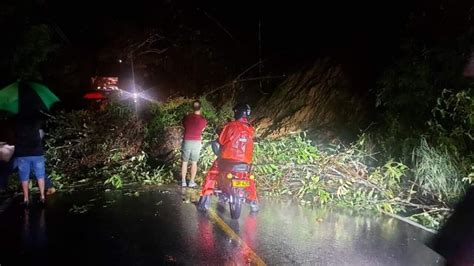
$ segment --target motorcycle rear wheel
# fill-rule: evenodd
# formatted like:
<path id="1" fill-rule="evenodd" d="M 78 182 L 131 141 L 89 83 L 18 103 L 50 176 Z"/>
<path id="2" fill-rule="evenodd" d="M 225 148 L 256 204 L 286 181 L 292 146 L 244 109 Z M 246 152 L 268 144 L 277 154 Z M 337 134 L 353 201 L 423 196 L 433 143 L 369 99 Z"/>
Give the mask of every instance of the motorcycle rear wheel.
<path id="1" fill-rule="evenodd" d="M 238 198 L 234 196 L 230 196 L 234 198 L 230 200 L 229 201 L 229 205 L 231 217 L 233 219 L 239 219 L 241 214 L 242 201 Z"/>

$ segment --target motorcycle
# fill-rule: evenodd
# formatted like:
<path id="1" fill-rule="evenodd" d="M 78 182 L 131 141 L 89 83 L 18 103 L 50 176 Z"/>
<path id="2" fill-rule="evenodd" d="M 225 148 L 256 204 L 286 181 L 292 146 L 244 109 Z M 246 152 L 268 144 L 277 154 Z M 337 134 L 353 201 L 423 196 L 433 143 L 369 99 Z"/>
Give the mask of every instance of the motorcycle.
<path id="1" fill-rule="evenodd" d="M 217 196 L 221 205 L 228 203 L 232 220 L 233 219 L 238 219 L 241 214 L 242 204 L 248 199 L 252 212 L 258 211 L 258 207 L 256 198 L 255 183 L 255 177 L 251 172 L 252 166 L 248 164 L 231 162 L 221 160 L 217 159 L 210 169 L 201 193 L 201 197 L 198 203 L 198 209 L 204 211 L 209 208 L 210 200 L 212 195 Z M 212 142 L 213 151 L 217 155 L 219 154 L 217 144 Z"/>

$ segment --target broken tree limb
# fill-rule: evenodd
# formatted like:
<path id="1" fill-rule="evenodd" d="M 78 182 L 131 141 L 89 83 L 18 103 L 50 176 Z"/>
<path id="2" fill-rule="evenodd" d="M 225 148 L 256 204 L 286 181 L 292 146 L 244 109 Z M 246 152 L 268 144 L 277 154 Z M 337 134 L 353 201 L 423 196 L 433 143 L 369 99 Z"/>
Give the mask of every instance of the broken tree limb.
<path id="1" fill-rule="evenodd" d="M 259 61 L 252 65 L 248 68 L 246 69 L 237 76 L 234 80 L 238 80 L 245 74 L 249 71 L 256 67 L 257 66 L 262 64 L 264 62 L 260 60 L 261 61 Z"/>
<path id="2" fill-rule="evenodd" d="M 138 54 L 136 55 L 138 56 L 150 53 L 157 54 L 159 55 L 165 53 L 168 49 L 169 48 L 165 48 L 160 50 L 158 49 L 154 49 L 148 50 L 141 52 Z"/>

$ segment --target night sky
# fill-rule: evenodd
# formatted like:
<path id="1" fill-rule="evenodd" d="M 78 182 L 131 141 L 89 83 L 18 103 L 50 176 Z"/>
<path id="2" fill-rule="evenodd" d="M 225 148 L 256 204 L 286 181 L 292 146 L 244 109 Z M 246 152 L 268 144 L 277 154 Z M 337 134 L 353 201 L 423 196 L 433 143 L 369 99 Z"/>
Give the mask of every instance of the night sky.
<path id="1" fill-rule="evenodd" d="M 0 23 L 4 29 L 7 46 L 19 38 L 18 34 L 25 25 L 39 23 L 50 25 L 63 50 L 62 59 L 54 63 L 57 67 L 75 60 L 81 72 L 82 86 L 87 86 L 87 75 L 109 75 L 117 72 L 116 59 L 124 57 L 124 47 L 154 29 L 167 38 L 166 47 L 184 46 L 182 42 L 176 45 L 178 39 L 185 39 L 187 34 L 199 32 L 209 49 L 220 56 L 219 66 L 228 72 L 216 73 L 221 79 L 205 80 L 195 86 L 201 87 L 207 84 L 217 86 L 259 60 L 258 26 L 261 22 L 263 72 L 271 74 L 286 74 L 296 71 L 322 57 L 330 57 L 342 64 L 352 82 L 354 91 L 367 92 L 384 68 L 398 57 L 403 39 L 407 37 L 407 26 L 413 27 L 409 33 L 427 41 L 451 38 L 464 25 L 459 25 L 459 18 L 464 18 L 471 4 L 467 1 L 372 1 L 368 2 L 352 1 L 296 1 L 292 2 L 262 1 L 149 1 L 142 0 L 130 1 L 75 1 L 38 0 L 34 1 L 7 1 L 5 5 L 15 9 L 11 16 Z M 163 71 L 165 77 L 177 74 Z M 176 60 L 169 52 L 170 61 Z M 199 76 L 199 72 L 192 75 Z"/>
<path id="2" fill-rule="evenodd" d="M 241 1 L 227 2 L 215 1 L 149 1 L 137 0 L 139 1 L 99 1 L 72 1 L 46 1 L 42 9 L 44 14 L 56 22 L 72 42 L 98 47 L 103 46 L 127 27 L 139 30 L 155 27 L 169 28 L 177 25 L 168 23 L 173 20 L 197 29 L 215 31 L 223 45 L 234 45 L 238 52 L 257 53 L 257 43 L 258 21 L 262 22 L 262 43 L 265 57 L 309 57 L 322 54 L 327 54 L 332 51 L 363 52 L 367 50 L 378 52 L 397 46 L 400 33 L 410 12 L 416 9 L 414 5 L 408 5 L 400 1 L 385 2 L 381 4 L 367 3 L 344 3 L 348 1 L 316 1 L 310 5 L 302 1 L 293 3 L 256 3 Z M 215 21 L 219 22 L 233 37 L 232 39 Z"/>

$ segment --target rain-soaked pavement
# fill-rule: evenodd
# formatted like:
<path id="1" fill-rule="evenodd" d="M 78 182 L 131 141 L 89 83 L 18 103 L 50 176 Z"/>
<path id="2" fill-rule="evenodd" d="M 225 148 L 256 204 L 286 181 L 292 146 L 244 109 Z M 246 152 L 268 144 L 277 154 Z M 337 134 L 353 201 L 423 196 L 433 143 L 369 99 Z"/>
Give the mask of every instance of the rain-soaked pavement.
<path id="1" fill-rule="evenodd" d="M 192 202 L 196 197 L 192 191 L 170 187 L 138 192 L 109 192 L 89 190 L 69 193 L 59 193 L 49 198 L 47 207 L 43 209 L 34 206 L 27 210 L 22 209 L 15 201 L 0 215 L 0 265 L 104 265 L 247 265 L 263 264 L 274 265 L 437 265 L 443 263 L 442 259 L 424 245 L 424 241 L 430 237 L 429 233 L 413 226 L 389 217 L 374 215 L 360 215 L 349 212 L 312 209 L 285 202 L 263 200 L 258 215 L 250 215 L 246 207 L 239 221 L 232 221 L 227 210 L 222 211 L 216 210 L 216 202 L 208 214 L 200 214 Z"/>

